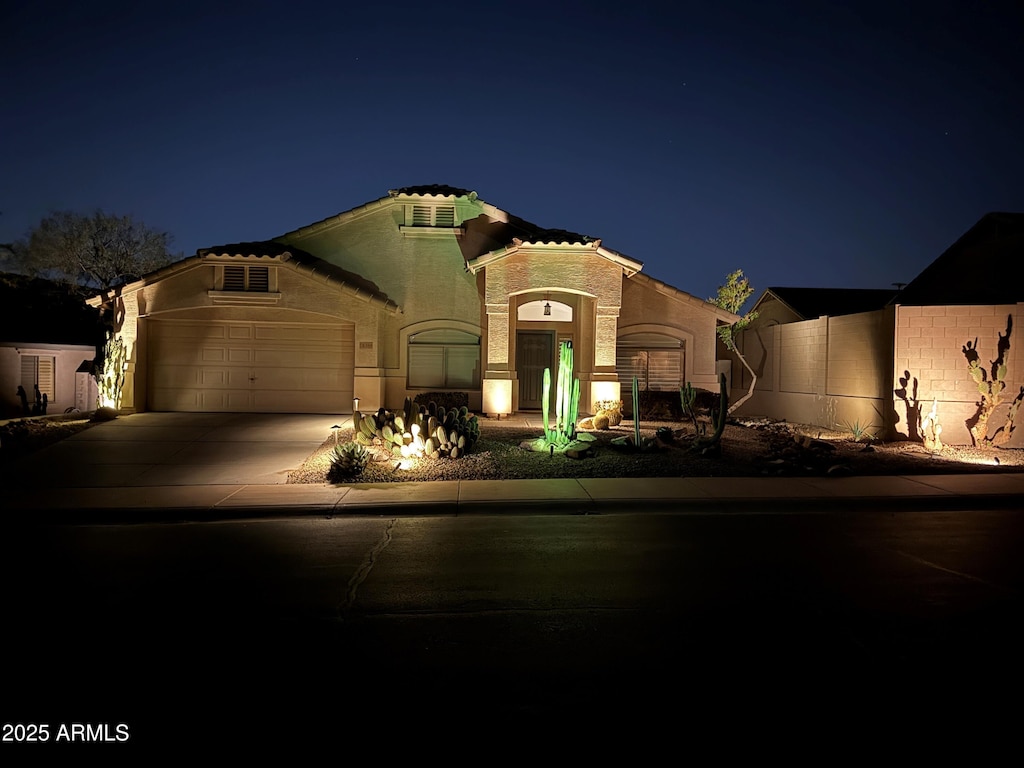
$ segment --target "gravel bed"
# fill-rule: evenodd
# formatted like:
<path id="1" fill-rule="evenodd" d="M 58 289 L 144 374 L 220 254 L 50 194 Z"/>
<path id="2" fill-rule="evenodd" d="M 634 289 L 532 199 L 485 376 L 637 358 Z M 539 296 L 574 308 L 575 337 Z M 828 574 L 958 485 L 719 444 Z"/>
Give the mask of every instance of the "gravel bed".
<path id="1" fill-rule="evenodd" d="M 804 467 L 787 465 L 784 472 L 771 463 L 780 442 L 809 434 L 834 446 L 827 465 L 844 467 L 847 474 L 878 475 L 1003 471 L 1024 469 L 1024 449 L 985 451 L 968 447 L 948 447 L 940 454 L 929 454 L 920 444 L 901 442 L 867 446 L 835 433 L 825 435 L 818 429 L 778 423 L 734 423 L 726 426 L 718 456 L 704 456 L 687 449 L 688 426 L 675 422 L 643 422 L 642 438 L 652 438 L 659 427 L 670 427 L 678 436 L 674 446 L 640 452 L 612 447 L 612 438 L 634 435 L 632 424 L 625 421 L 617 427 L 590 433 L 597 437 L 595 455 L 581 460 L 520 449 L 520 443 L 538 438 L 542 431 L 506 426 L 485 419 L 481 425 L 481 436 L 471 453 L 457 459 L 412 459 L 406 467 L 385 451 L 374 451 L 374 458 L 360 475 L 348 482 L 370 483 L 442 480 L 646 477 L 757 477 L 781 474 L 824 474 L 822 466 Z M 329 437 L 300 467 L 289 474 L 288 483 L 326 483 L 335 439 Z M 351 436 L 341 435 L 342 443 Z"/>

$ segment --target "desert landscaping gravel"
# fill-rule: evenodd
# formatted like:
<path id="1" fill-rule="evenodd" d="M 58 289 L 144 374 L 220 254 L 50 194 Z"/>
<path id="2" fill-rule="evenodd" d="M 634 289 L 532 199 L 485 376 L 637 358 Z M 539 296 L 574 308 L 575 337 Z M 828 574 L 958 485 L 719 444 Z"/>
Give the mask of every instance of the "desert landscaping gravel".
<path id="1" fill-rule="evenodd" d="M 633 423 L 625 421 L 615 428 L 593 432 L 597 439 L 594 455 L 580 460 L 526 450 L 519 444 L 540 437 L 540 431 L 506 426 L 495 420 L 481 419 L 481 437 L 471 453 L 457 459 L 418 459 L 403 463 L 383 450 L 373 450 L 373 459 L 362 473 L 348 482 L 370 483 L 445 480 L 616 477 L 733 477 L 921 474 L 1015 471 L 1024 470 L 1024 449 L 983 450 L 961 446 L 947 446 L 937 454 L 928 453 L 921 444 L 904 441 L 888 443 L 854 441 L 851 436 L 814 427 L 755 420 L 727 424 L 719 450 L 704 456 L 689 449 L 687 427 L 676 422 L 642 422 L 641 440 L 653 439 L 659 426 L 673 429 L 674 440 L 644 451 L 618 449 L 610 444 L 614 438 L 633 436 Z M 326 483 L 334 441 L 330 436 L 299 468 L 289 474 L 289 483 Z M 343 434 L 339 438 L 342 443 L 352 436 Z"/>

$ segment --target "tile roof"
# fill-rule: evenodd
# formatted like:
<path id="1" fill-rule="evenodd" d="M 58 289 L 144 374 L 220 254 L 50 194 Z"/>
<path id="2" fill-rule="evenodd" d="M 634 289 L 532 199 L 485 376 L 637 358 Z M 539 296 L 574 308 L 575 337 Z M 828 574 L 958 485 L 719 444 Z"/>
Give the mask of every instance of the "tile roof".
<path id="1" fill-rule="evenodd" d="M 238 256 L 274 258 L 285 256 L 309 275 L 321 275 L 336 282 L 342 283 L 358 293 L 368 295 L 390 308 L 397 309 L 397 304 L 388 297 L 376 284 L 355 273 L 294 247 L 270 241 L 251 242 L 218 246 L 202 249 L 198 253 L 198 257 L 215 256 Z"/>
<path id="2" fill-rule="evenodd" d="M 896 288 L 883 289 L 802 288 L 798 287 L 769 287 L 757 302 L 762 303 L 767 295 L 772 294 L 805 320 L 818 318 L 825 315 L 838 316 L 878 310 L 884 307 L 897 295 Z"/>
<path id="3" fill-rule="evenodd" d="M 907 285 L 894 302 L 901 304 L 921 306 L 928 305 L 976 305 L 1013 304 L 1024 301 L 1024 213 L 993 212 L 985 215 L 951 246 Z"/>
<path id="4" fill-rule="evenodd" d="M 388 193 L 393 196 L 398 194 L 417 195 L 450 196 L 460 197 L 465 196 L 476 196 L 473 191 L 441 184 L 434 184 L 432 185 L 424 185 L 404 187 L 396 190 L 392 190 Z"/>

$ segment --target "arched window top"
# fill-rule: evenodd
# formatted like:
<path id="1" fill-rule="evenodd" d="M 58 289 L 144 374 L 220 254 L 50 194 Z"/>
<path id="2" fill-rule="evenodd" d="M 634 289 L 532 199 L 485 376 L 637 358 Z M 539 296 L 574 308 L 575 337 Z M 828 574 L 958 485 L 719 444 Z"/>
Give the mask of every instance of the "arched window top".
<path id="1" fill-rule="evenodd" d="M 520 321 L 538 321 L 571 322 L 573 318 L 573 308 L 569 305 L 554 300 L 536 300 L 519 305 L 516 318 Z"/>
<path id="2" fill-rule="evenodd" d="M 664 334 L 656 333 L 637 333 L 620 336 L 617 341 L 618 347 L 639 348 L 648 348 L 679 349 L 685 346 L 682 340 Z"/>
<path id="3" fill-rule="evenodd" d="M 409 344 L 435 344 L 458 345 L 480 345 L 480 336 L 453 329 L 433 329 L 412 334 L 409 338 Z"/>

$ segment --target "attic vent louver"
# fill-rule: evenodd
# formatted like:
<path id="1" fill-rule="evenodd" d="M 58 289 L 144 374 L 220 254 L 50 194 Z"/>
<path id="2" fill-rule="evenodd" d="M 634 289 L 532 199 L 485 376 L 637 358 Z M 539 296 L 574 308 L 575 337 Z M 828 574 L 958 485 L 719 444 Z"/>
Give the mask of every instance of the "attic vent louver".
<path id="1" fill-rule="evenodd" d="M 424 205 L 415 205 L 413 208 L 413 226 L 431 226 L 432 222 L 431 217 L 431 207 Z"/>
<path id="2" fill-rule="evenodd" d="M 412 215 L 411 222 L 413 227 L 426 227 L 451 228 L 455 226 L 455 213 L 454 206 L 448 205 L 441 205 L 437 206 L 417 204 L 412 206 Z"/>
<path id="3" fill-rule="evenodd" d="M 439 206 L 436 208 L 435 219 L 435 226 L 440 227 L 454 227 L 455 216 L 453 206 Z"/>

